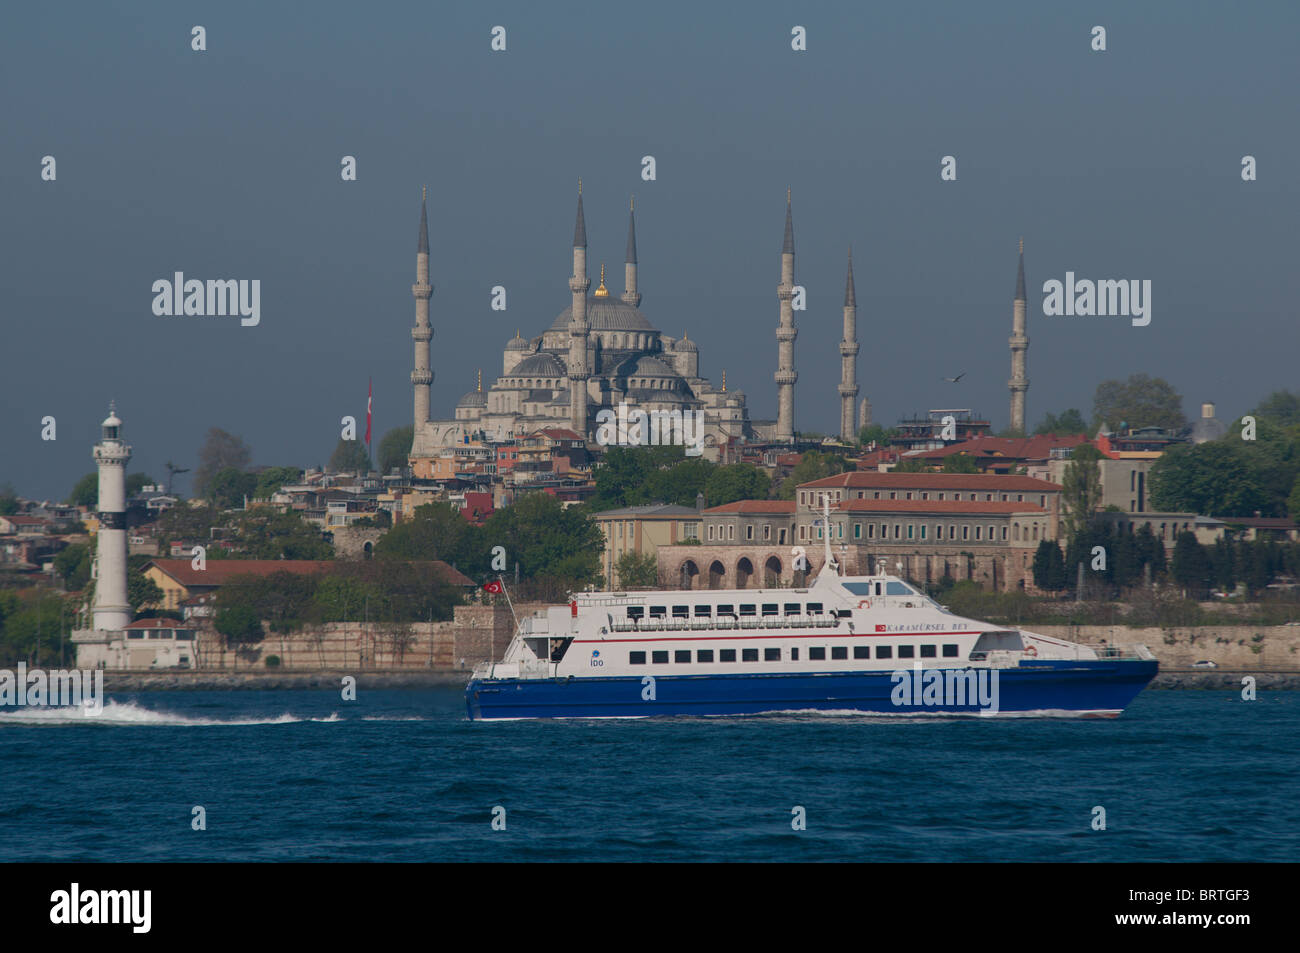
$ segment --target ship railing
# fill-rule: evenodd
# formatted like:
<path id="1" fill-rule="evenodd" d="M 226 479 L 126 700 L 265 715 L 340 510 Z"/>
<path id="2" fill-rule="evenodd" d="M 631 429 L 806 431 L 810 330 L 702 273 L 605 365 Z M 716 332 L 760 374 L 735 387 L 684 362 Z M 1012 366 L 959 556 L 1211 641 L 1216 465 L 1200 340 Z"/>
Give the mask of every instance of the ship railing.
<path id="1" fill-rule="evenodd" d="M 657 618 L 613 622 L 609 629 L 614 632 L 665 631 L 752 629 L 765 628 L 838 628 L 843 620 L 837 617 L 824 615 L 775 617 L 725 616 L 689 619 L 679 618 Z M 521 633 L 530 632 L 521 625 Z"/>

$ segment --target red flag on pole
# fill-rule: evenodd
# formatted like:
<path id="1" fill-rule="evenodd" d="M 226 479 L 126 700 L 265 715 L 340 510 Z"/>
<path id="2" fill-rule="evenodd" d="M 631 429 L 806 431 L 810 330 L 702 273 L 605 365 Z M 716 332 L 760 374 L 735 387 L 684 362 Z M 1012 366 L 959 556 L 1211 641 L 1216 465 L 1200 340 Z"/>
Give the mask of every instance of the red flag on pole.
<path id="1" fill-rule="evenodd" d="M 372 406 L 372 381 L 368 381 L 368 394 L 366 422 L 365 441 L 368 447 L 371 443 L 371 428 Z"/>
<path id="2" fill-rule="evenodd" d="M 503 584 L 499 581 L 493 581 L 485 584 L 481 587 L 485 591 L 494 594 L 502 594 L 504 590 Z"/>

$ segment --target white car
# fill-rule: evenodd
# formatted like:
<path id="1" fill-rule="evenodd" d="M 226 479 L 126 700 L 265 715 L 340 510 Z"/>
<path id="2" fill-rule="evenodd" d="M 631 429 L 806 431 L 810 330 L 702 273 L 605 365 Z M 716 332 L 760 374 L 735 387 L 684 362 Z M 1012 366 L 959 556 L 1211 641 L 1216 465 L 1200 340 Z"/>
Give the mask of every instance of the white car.
<path id="1" fill-rule="evenodd" d="M 1193 668 L 1210 669 L 1214 669 L 1218 667 L 1217 663 L 1211 660 L 1200 660 L 1193 663 L 1191 667 Z"/>

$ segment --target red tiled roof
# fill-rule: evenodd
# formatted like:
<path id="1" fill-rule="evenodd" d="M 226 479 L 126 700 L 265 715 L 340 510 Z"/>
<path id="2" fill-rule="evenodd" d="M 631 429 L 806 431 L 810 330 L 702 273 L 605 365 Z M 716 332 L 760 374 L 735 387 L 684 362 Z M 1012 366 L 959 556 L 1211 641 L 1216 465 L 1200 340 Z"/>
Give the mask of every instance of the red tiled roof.
<path id="1" fill-rule="evenodd" d="M 36 525 L 47 524 L 52 521 L 46 518 L 15 514 L 3 518 L 16 525 Z"/>
<path id="2" fill-rule="evenodd" d="M 569 429 L 563 428 L 544 428 L 536 433 L 544 434 L 552 439 L 563 440 L 583 440 L 581 435 Z"/>
<path id="3" fill-rule="evenodd" d="M 1073 447 L 1089 441 L 1084 434 L 1059 436 L 1048 434 L 1021 438 L 1005 438 L 982 436 L 934 450 L 909 454 L 907 458 L 932 459 L 942 459 L 957 454 L 965 453 L 979 460 L 997 457 L 1019 460 L 1044 460 L 1049 458 L 1052 448 Z"/>
<path id="4" fill-rule="evenodd" d="M 1032 503 L 1011 501 L 907 500 L 850 499 L 840 502 L 836 508 L 843 511 L 856 512 L 900 512 L 1009 514 L 1014 513 L 1045 513 L 1044 508 Z"/>
<path id="5" fill-rule="evenodd" d="M 799 485 L 799 489 L 843 488 L 867 489 L 923 489 L 981 491 L 1014 491 L 1057 492 L 1062 488 L 1057 484 L 1025 476 L 1012 475 L 878 472 L 874 471 L 851 471 Z"/>
<path id="6" fill-rule="evenodd" d="M 796 506 L 795 501 L 773 500 L 742 500 L 704 509 L 705 514 L 749 513 L 768 513 L 793 514 Z"/>
<path id="7" fill-rule="evenodd" d="M 149 618 L 136 621 L 126 626 L 127 629 L 194 629 L 193 625 L 178 620 L 167 618 Z"/>
<path id="8" fill-rule="evenodd" d="M 205 570 L 194 570 L 190 559 L 153 559 L 149 565 L 155 566 L 184 586 L 220 586 L 237 576 L 247 575 L 268 576 L 278 572 L 301 574 L 328 573 L 341 564 L 330 560 L 248 560 L 230 559 L 208 560 Z M 443 582 L 458 586 L 472 586 L 476 583 L 443 561 L 432 561 Z"/>

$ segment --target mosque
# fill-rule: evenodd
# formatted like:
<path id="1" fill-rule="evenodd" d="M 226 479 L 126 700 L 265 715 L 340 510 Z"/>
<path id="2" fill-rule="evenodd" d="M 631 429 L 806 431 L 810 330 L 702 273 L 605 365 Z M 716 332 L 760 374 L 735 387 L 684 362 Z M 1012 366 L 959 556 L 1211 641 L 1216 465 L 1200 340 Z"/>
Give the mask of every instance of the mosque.
<path id="1" fill-rule="evenodd" d="M 429 322 L 428 230 L 426 206 L 422 204 L 417 254 L 416 323 L 412 335 L 415 344 L 413 465 L 445 448 L 477 440 L 498 441 L 546 428 L 566 428 L 591 440 L 600 410 L 617 411 L 620 404 L 644 411 L 690 411 L 703 414 L 705 456 L 716 460 L 722 445 L 732 441 L 760 441 L 773 438 L 776 423 L 750 420 L 744 392 L 727 388 L 724 370 L 720 388 L 701 375 L 699 346 L 684 331 L 680 339 L 659 331 L 641 310 L 634 206 L 630 208 L 624 272 L 624 288 L 620 296 L 609 289 L 603 264 L 597 287 L 589 295 L 586 230 L 580 184 L 573 244 L 573 275 L 567 280 L 573 301 L 540 334 L 526 339 L 517 331 L 503 349 L 500 375 L 486 388 L 482 382 L 458 401 L 453 419 L 431 419 L 429 412 L 430 369 L 429 342 L 433 332 Z"/>
<path id="2" fill-rule="evenodd" d="M 429 248 L 426 198 L 422 200 L 416 262 L 414 348 L 414 436 L 410 459 L 417 474 L 447 449 L 469 443 L 498 442 L 546 429 L 567 429 L 591 442 L 600 410 L 617 411 L 621 403 L 630 410 L 700 413 L 704 420 L 704 456 L 717 461 L 724 446 L 745 441 L 786 445 L 795 443 L 794 390 L 798 377 L 794 364 L 794 300 L 801 289 L 795 283 L 795 255 L 789 190 L 778 288 L 777 367 L 775 373 L 778 413 L 776 421 L 751 420 L 743 391 L 727 389 L 724 370 L 720 388 L 701 375 L 699 346 L 684 332 L 679 339 L 660 332 L 641 310 L 634 206 L 630 208 L 622 294 L 616 296 L 609 289 L 603 263 L 597 287 L 591 295 L 582 191 L 579 183 L 569 286 L 572 302 L 540 334 L 526 339 L 518 332 L 504 345 L 500 375 L 485 389 L 482 382 L 459 400 L 451 419 L 433 419 L 430 413 L 431 355 Z M 855 288 L 850 250 L 844 298 L 840 385 L 840 439 L 850 443 L 870 421 L 870 401 L 854 406 L 860 390 L 855 376 L 858 352 Z M 1025 301 L 1022 242 L 1013 317 L 1010 426 L 1025 431 L 1026 364 Z"/>

